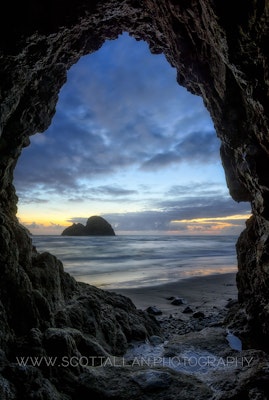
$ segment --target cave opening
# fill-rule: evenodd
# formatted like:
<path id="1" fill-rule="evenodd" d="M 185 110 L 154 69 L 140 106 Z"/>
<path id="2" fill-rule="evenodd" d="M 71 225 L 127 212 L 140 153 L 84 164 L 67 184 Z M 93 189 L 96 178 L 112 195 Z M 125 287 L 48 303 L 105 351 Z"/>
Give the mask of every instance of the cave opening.
<path id="1" fill-rule="evenodd" d="M 239 205 L 232 201 L 229 195 L 219 157 L 219 141 L 210 117 L 200 97 L 192 95 L 176 83 L 176 71 L 172 69 L 163 55 L 151 55 L 146 42 L 136 41 L 125 33 L 116 40 L 105 42 L 101 49 L 91 55 L 83 57 L 69 72 L 67 82 L 60 94 L 56 114 L 47 132 L 32 137 L 30 146 L 24 150 L 15 172 L 15 184 L 19 198 L 19 220 L 33 235 L 33 241 L 39 251 L 49 251 L 59 257 L 64 263 L 66 270 L 79 280 L 99 286 L 134 286 L 139 279 L 143 285 L 158 284 L 181 277 L 236 271 L 236 261 L 234 243 L 248 215 L 248 206 L 243 203 Z M 70 223 L 85 223 L 90 215 L 101 215 L 111 223 L 120 241 L 117 248 L 114 242 L 107 242 L 107 250 L 100 238 L 86 243 L 81 239 L 74 244 L 67 241 L 63 246 L 63 238 L 58 236 Z M 136 235 L 136 251 L 133 237 L 129 248 L 122 240 L 127 235 Z M 154 271 L 145 272 L 150 262 L 157 268 L 159 277 L 154 276 Z M 170 251 L 165 255 L 157 250 L 166 248 L 165 239 Z M 193 243 L 189 247 L 189 254 L 179 249 L 188 247 L 187 243 Z M 116 260 L 121 269 L 112 270 Z M 164 236 L 159 243 L 155 243 L 158 235 Z M 89 254 L 85 257 L 85 245 Z M 138 239 L 138 235 L 143 236 L 142 242 Z M 45 240 L 44 235 L 51 236 Z"/>

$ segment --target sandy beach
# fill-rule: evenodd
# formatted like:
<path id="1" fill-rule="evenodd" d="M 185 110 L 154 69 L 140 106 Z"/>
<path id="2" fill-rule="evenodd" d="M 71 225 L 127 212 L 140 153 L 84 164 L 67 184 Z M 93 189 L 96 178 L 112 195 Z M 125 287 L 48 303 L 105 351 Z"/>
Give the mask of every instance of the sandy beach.
<path id="1" fill-rule="evenodd" d="M 236 273 L 221 274 L 193 277 L 180 280 L 176 282 L 156 286 L 142 287 L 144 288 L 119 289 L 109 290 L 129 297 L 138 309 L 145 310 L 147 307 L 154 306 L 161 310 L 164 315 L 169 315 L 183 311 L 186 306 L 191 307 L 193 311 L 202 311 L 206 313 L 214 309 L 223 309 L 230 299 L 237 299 L 237 289 L 235 279 Z M 184 304 L 177 306 L 171 304 L 171 297 L 184 299 Z"/>

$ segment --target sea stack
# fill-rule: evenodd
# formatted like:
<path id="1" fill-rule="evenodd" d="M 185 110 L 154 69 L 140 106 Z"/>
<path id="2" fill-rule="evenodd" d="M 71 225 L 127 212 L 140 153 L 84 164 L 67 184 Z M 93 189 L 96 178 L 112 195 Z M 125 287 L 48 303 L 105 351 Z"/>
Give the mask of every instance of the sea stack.
<path id="1" fill-rule="evenodd" d="M 69 227 L 64 230 L 61 235 L 64 236 L 115 236 L 115 233 L 111 225 L 103 218 L 99 216 L 91 216 L 87 221 L 86 226 L 80 223 L 75 223 Z"/>

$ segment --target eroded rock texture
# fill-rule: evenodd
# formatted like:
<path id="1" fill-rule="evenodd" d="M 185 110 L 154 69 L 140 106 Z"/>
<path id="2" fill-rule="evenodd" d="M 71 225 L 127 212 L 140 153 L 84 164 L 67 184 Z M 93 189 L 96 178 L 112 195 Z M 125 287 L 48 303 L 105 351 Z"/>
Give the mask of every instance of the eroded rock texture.
<path id="1" fill-rule="evenodd" d="M 0 144 L 0 275 L 0 346 L 10 358 L 15 348 L 49 351 L 57 343 L 77 353 L 79 343 L 89 347 L 102 346 L 104 351 L 115 351 L 118 343 L 154 328 L 144 315 L 140 315 L 129 303 L 123 307 L 121 300 L 76 284 L 72 278 L 63 272 L 60 262 L 50 255 L 40 255 L 33 249 L 27 232 L 19 225 L 15 215 L 17 199 L 12 183 L 13 171 L 22 148 L 29 144 L 29 136 L 48 127 L 55 110 L 58 92 L 65 81 L 67 69 L 83 55 L 97 50 L 106 39 L 114 39 L 123 31 L 148 42 L 153 53 L 163 52 L 169 61 L 178 71 L 178 82 L 194 93 L 202 96 L 209 110 L 222 143 L 221 155 L 231 196 L 237 201 L 251 201 L 253 214 L 237 243 L 239 269 L 237 280 L 240 300 L 255 334 L 259 334 L 259 344 L 265 344 L 269 337 L 269 177 L 268 172 L 269 150 L 268 121 L 268 0 L 237 0 L 235 9 L 234 1 L 192 0 L 149 0 L 59 1 L 31 1 L 15 4 L 9 1 L 0 14 L 1 79 Z M 36 394 L 30 398 L 66 398 L 54 391 L 53 383 L 48 381 L 49 373 L 42 375 L 39 369 L 20 369 L 5 368 L 0 383 L 2 399 L 13 399 L 20 391 L 20 386 L 14 387 L 13 381 L 25 389 L 27 379 L 36 385 Z M 84 391 L 80 398 L 85 398 L 95 379 L 92 375 L 84 382 Z M 118 309 L 106 322 L 109 326 L 103 327 L 104 309 L 109 310 Z M 110 327 L 115 334 L 115 344 L 104 334 Z M 128 316 L 130 312 L 137 325 L 133 330 Z M 65 382 L 72 382 L 66 371 Z M 78 377 L 80 372 L 72 371 Z M 143 398 L 139 392 L 136 398 Z M 60 386 L 59 393 L 65 389 Z"/>

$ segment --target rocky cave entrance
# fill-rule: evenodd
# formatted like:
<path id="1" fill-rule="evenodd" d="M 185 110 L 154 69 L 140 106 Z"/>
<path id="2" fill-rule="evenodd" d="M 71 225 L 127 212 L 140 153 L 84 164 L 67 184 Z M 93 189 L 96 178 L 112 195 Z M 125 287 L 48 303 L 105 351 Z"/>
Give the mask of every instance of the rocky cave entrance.
<path id="1" fill-rule="evenodd" d="M 153 246 L 148 248 L 149 260 L 156 264 L 164 263 L 163 268 L 169 276 L 175 275 L 171 266 L 173 258 L 178 257 L 178 265 L 193 263 L 193 270 L 187 271 L 178 268 L 178 277 L 199 274 L 222 271 L 232 271 L 236 264 L 232 246 L 225 258 L 226 241 L 223 239 L 223 256 L 221 260 L 221 239 L 217 244 L 219 255 L 215 250 L 213 262 L 203 257 L 212 257 L 209 250 L 216 235 L 235 235 L 241 232 L 249 210 L 245 203 L 237 204 L 229 197 L 219 159 L 219 145 L 211 120 L 200 98 L 179 87 L 176 82 L 176 71 L 171 68 L 163 56 L 151 55 L 145 42 L 137 42 L 126 33 L 115 41 L 106 42 L 98 52 L 84 58 L 70 70 L 67 82 L 61 92 L 56 114 L 48 131 L 33 137 L 31 146 L 24 150 L 15 172 L 15 184 L 19 198 L 19 220 L 34 235 L 60 235 L 64 228 L 59 221 L 71 223 L 85 222 L 91 214 L 103 215 L 112 224 L 117 234 L 170 234 L 191 235 L 188 240 L 194 235 L 212 235 L 207 244 L 204 236 L 200 257 L 198 250 L 196 258 L 189 262 L 193 249 L 189 249 L 189 256 L 179 248 L 185 244 L 178 244 L 178 253 L 169 254 L 171 261 L 163 256 L 157 262 Z M 116 257 L 115 252 L 111 249 L 111 259 L 99 242 L 88 249 L 88 265 L 85 267 L 85 250 L 79 246 L 81 254 L 77 260 L 78 248 L 71 247 L 69 252 L 59 242 L 32 237 L 38 251 L 48 251 L 60 258 L 71 275 L 90 283 L 105 286 L 113 283 L 111 276 Z M 133 268 L 142 268 L 141 256 L 139 248 L 135 253 L 118 255 L 121 265 L 126 257 L 126 276 L 135 259 L 140 261 Z M 107 269 L 110 262 L 111 272 L 106 271 L 108 282 L 98 276 L 96 270 Z M 155 276 L 152 281 L 165 283 L 165 278 Z M 143 285 L 152 283 L 144 277 Z M 150 202 L 145 212 L 145 201 Z M 138 210 L 142 202 L 143 209 Z"/>

